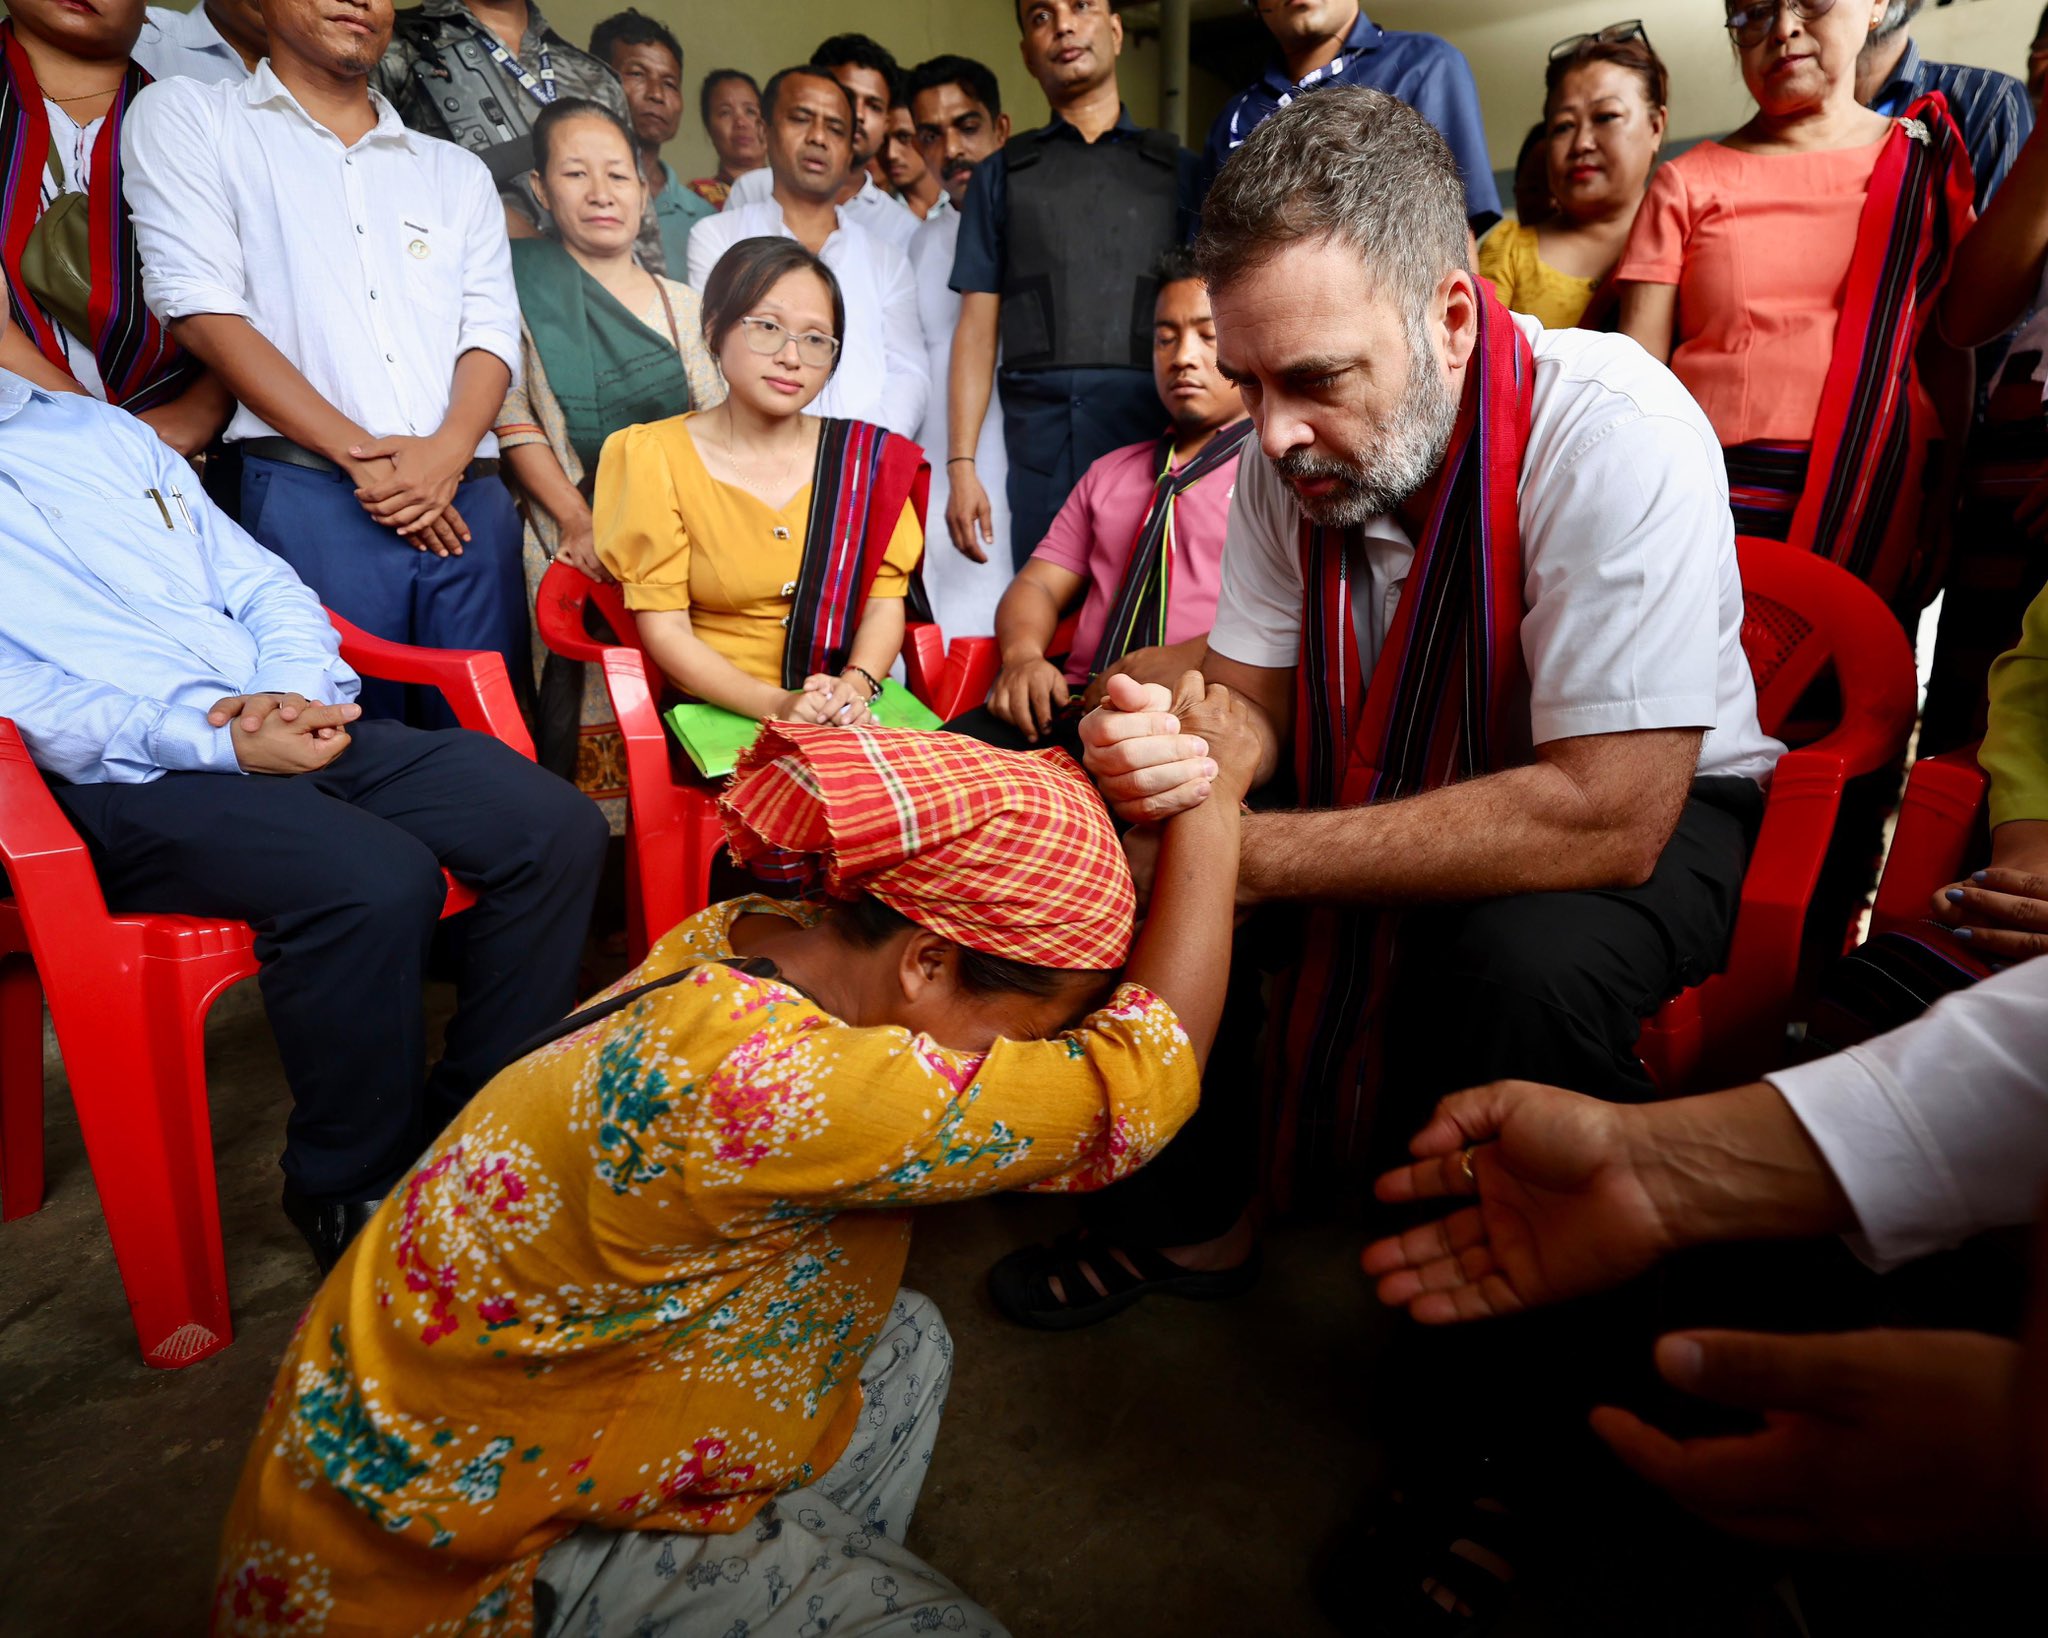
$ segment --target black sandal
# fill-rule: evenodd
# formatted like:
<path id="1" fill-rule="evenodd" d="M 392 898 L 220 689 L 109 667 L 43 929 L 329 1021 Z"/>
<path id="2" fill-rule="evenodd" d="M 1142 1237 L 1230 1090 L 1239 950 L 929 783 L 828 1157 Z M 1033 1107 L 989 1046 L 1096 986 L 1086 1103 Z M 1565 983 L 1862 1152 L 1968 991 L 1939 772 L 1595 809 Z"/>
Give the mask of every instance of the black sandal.
<path id="1" fill-rule="evenodd" d="M 1049 1331 L 1075 1330 L 1106 1320 L 1148 1295 L 1167 1294 L 1194 1300 L 1214 1300 L 1239 1295 L 1256 1283 L 1262 1260 L 1258 1247 L 1234 1269 L 1195 1272 L 1177 1265 L 1149 1246 L 1112 1247 L 1084 1230 L 1061 1236 L 1049 1245 L 1024 1247 L 997 1261 L 986 1280 L 992 1301 L 1004 1316 L 1020 1326 Z M 1059 1280 L 1062 1294 L 1054 1294 L 1052 1281 Z"/>

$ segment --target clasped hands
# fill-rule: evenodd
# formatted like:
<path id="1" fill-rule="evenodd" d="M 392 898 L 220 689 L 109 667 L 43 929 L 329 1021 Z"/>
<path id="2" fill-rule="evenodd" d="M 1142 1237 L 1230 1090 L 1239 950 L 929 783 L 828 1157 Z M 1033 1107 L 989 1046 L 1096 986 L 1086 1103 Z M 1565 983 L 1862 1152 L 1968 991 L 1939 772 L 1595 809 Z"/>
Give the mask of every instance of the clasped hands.
<path id="1" fill-rule="evenodd" d="M 1082 720 L 1079 732 L 1084 749 L 1084 763 L 1114 815 L 1132 824 L 1157 824 L 1200 805 L 1216 793 L 1234 805 L 1244 800 L 1256 775 L 1262 749 L 1250 706 L 1225 686 L 1207 683 L 1198 671 L 1186 671 L 1175 688 L 1117 673 L 1104 683 L 1101 704 Z"/>
<path id="2" fill-rule="evenodd" d="M 419 550 L 442 556 L 460 555 L 472 534 L 452 503 L 473 453 L 471 449 L 454 447 L 437 437 L 394 436 L 363 441 L 351 447 L 343 466 L 355 483 L 355 497 L 372 519 L 410 541 Z"/>
<path id="3" fill-rule="evenodd" d="M 246 773 L 288 776 L 320 769 L 335 760 L 352 742 L 345 725 L 361 717 L 361 707 L 356 704 L 320 704 L 295 693 L 266 692 L 221 698 L 208 710 L 207 721 L 217 729 L 234 722 L 232 744 L 239 764 Z"/>
<path id="4" fill-rule="evenodd" d="M 780 708 L 773 714 L 776 720 L 850 727 L 862 725 L 872 720 L 870 690 L 864 681 L 853 677 L 816 674 L 806 678 L 803 688 L 786 693 Z"/>

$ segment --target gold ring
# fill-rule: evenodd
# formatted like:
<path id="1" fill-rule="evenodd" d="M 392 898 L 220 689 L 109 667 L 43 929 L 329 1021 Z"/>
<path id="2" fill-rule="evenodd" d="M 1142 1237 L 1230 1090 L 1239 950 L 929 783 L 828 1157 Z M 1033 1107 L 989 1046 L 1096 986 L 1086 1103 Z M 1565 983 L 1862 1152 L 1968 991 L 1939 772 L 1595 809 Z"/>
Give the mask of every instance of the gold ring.
<path id="1" fill-rule="evenodd" d="M 1468 1146 L 1460 1151 L 1459 1160 L 1462 1173 L 1467 1184 L 1476 1190 L 1477 1184 L 1475 1167 L 1472 1148 Z"/>

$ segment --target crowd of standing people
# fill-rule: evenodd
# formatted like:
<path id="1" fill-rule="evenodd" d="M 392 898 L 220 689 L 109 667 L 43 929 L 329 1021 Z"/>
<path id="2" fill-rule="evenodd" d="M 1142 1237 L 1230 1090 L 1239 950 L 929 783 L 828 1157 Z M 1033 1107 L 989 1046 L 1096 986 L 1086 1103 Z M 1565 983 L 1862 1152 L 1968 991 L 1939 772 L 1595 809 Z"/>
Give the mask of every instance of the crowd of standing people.
<path id="1" fill-rule="evenodd" d="M 1470 67 L 1446 40 L 1378 26 L 1351 0 L 1255 0 L 1275 54 L 1194 151 L 1134 117 L 1118 86 L 1125 24 L 1108 0 L 1014 0 L 1022 59 L 1052 117 L 1018 130 L 988 65 L 839 33 L 787 68 L 693 74 L 668 23 L 627 9 L 576 46 L 526 0 L 11 1 L 0 29 L 0 699 L 120 908 L 246 919 L 292 1097 L 282 1203 L 326 1278 L 291 1343 L 228 1521 L 213 1624 L 224 1633 L 999 1633 L 999 1619 L 902 1546 L 946 1395 L 952 1343 L 932 1303 L 901 1285 L 910 1206 L 1008 1188 L 1088 1191 L 1082 1229 L 999 1260 L 989 1295 L 1015 1325 L 1067 1332 L 1158 1294 L 1223 1300 L 1257 1281 L 1267 1212 L 1355 1197 L 1463 1203 L 1366 1251 L 1381 1297 L 1421 1321 L 1385 1372 L 1423 1430 L 1323 1601 L 1365 1630 L 1476 1636 L 1541 1572 L 1549 1521 L 1618 1518 L 1632 1496 L 1600 1450 L 1724 1529 L 1797 1545 L 2040 1548 L 2048 1505 L 2048 1305 L 2029 1344 L 1937 1331 L 1798 1338 L 1681 1330 L 1655 1344 L 1666 1387 L 1770 1416 L 1763 1432 L 1662 1432 L 1616 1359 L 1694 1317 L 1768 1313 L 1724 1289 L 1635 1302 L 1661 1258 L 1715 1242 L 1842 1235 L 1881 1268 L 2034 1219 L 2048 1161 L 2048 140 L 2034 124 L 2048 29 L 2021 79 L 1922 57 L 1913 0 L 1726 0 L 1749 118 L 1668 158 L 1672 78 L 1639 21 L 1558 41 L 1504 218 Z M 1981 745 L 1991 798 L 1987 866 L 1829 977 L 1799 1066 L 1715 1096 L 1666 1101 L 1636 1051 L 1644 1018 L 1723 966 L 1777 758 L 1746 659 L 1738 535 L 1815 553 L 1868 586 L 1908 633 L 1944 597 L 1919 752 Z M 625 762 L 604 679 L 539 639 L 535 599 L 563 572 L 614 587 L 670 692 L 761 725 L 718 801 L 732 865 L 768 886 L 663 929 L 634 973 L 572 1012 L 608 844 L 630 821 Z M 535 733 L 537 764 L 455 722 L 438 695 L 351 671 L 324 608 L 379 639 L 501 654 Z M 940 734 L 876 726 L 913 620 L 995 646 L 987 697 Z M 1900 770 L 1851 789 L 1827 880 L 1849 925 Z M 685 181 L 666 162 L 693 91 L 717 170 Z M 1896 1317 L 1884 1297 L 1830 1266 L 1818 1313 Z M 458 1007 L 431 1069 L 422 984 L 450 963 Z M 437 953 L 450 877 L 477 896 Z M 1944 1441 L 1925 1408 L 1947 1398 L 1970 1436 Z M 1497 1343 L 1454 1323 L 1518 1313 Z"/>

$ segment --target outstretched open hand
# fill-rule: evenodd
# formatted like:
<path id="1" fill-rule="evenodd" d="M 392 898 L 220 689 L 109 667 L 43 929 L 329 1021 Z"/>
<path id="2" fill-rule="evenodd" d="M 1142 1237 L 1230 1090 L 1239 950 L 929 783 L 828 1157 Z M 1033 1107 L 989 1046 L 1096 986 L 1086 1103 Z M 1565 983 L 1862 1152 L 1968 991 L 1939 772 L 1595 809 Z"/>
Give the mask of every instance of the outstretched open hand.
<path id="1" fill-rule="evenodd" d="M 1406 1309 L 1418 1323 L 1442 1324 L 1512 1313 L 1613 1287 L 1644 1271 L 1676 1243 L 1670 1227 L 1641 1177 L 1629 1138 L 1630 1109 L 1536 1083 L 1506 1080 L 1447 1097 L 1411 1146 L 1417 1162 L 1380 1177 L 1375 1194 L 1386 1203 L 1477 1197 L 1477 1202 L 1437 1221 L 1373 1243 L 1363 1252 L 1363 1269 L 1375 1278 L 1381 1302 Z"/>

